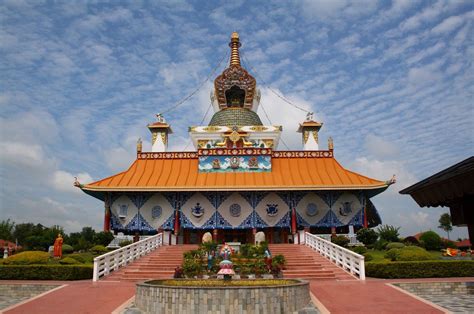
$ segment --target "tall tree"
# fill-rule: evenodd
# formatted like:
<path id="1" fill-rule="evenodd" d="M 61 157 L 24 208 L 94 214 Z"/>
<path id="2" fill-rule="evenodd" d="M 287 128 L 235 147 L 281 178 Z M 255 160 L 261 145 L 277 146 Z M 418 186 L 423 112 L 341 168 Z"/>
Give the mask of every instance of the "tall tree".
<path id="1" fill-rule="evenodd" d="M 0 221 L 0 239 L 11 241 L 15 240 L 14 239 L 13 235 L 13 231 L 15 226 L 15 223 L 9 219 L 5 220 Z"/>
<path id="2" fill-rule="evenodd" d="M 450 215 L 451 214 L 445 213 L 440 216 L 439 221 L 440 225 L 437 227 L 440 228 L 447 232 L 448 241 L 450 239 L 449 234 L 450 231 L 452 231 L 452 223 Z"/>

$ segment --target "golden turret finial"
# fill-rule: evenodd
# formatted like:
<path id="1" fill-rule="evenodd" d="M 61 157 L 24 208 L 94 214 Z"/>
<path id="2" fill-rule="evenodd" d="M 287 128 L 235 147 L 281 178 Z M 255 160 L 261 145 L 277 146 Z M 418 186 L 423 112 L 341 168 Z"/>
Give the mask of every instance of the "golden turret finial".
<path id="1" fill-rule="evenodd" d="M 233 32 L 231 36 L 231 43 L 230 41 L 229 45 L 231 48 L 231 53 L 230 66 L 241 66 L 240 62 L 239 47 L 242 45 L 239 41 L 239 35 L 237 32 Z"/>
<path id="2" fill-rule="evenodd" d="M 142 141 L 140 137 L 137 141 L 137 153 L 141 153 L 142 151 Z"/>
<path id="3" fill-rule="evenodd" d="M 334 149 L 334 145 L 332 137 L 329 137 L 328 140 L 328 148 L 329 150 L 333 150 Z"/>

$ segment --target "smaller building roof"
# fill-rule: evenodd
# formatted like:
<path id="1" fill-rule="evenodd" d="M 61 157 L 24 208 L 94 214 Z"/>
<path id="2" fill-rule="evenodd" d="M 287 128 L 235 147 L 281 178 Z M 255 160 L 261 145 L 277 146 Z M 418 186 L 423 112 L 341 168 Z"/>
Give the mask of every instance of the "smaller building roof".
<path id="1" fill-rule="evenodd" d="M 451 201 L 457 198 L 461 198 L 465 195 L 474 195 L 474 155 L 464 160 L 429 177 L 415 184 L 400 191 L 399 194 L 410 194 L 420 207 L 427 206 L 449 206 Z"/>

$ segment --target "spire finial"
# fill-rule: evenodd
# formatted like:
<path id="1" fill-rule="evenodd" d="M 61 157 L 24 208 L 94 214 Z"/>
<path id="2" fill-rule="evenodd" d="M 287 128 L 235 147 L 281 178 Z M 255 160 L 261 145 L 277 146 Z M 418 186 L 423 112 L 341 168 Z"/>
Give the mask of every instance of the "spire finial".
<path id="1" fill-rule="evenodd" d="M 231 36 L 231 43 L 230 41 L 229 45 L 231 48 L 231 53 L 230 66 L 241 66 L 240 62 L 239 47 L 242 45 L 239 41 L 239 35 L 237 32 L 233 32 Z"/>

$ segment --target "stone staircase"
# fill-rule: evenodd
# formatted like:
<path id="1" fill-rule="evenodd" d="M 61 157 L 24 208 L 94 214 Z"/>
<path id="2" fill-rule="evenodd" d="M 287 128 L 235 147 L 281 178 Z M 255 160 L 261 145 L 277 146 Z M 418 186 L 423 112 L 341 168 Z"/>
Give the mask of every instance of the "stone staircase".
<path id="1" fill-rule="evenodd" d="M 270 244 L 269 247 L 273 256 L 280 254 L 284 256 L 287 262 L 286 269 L 282 271 L 284 278 L 300 278 L 312 280 L 357 280 L 357 279 L 328 260 L 315 251 L 304 245 L 284 244 Z"/>
<path id="2" fill-rule="evenodd" d="M 190 250 L 197 249 L 198 245 L 175 245 L 173 246 L 164 246 L 159 248 L 147 255 L 133 262 L 127 266 L 122 268 L 106 277 L 102 280 L 109 281 L 140 281 L 148 279 L 157 279 L 172 278 L 174 273 L 174 269 L 183 262 L 183 253 Z"/>

